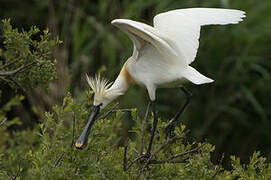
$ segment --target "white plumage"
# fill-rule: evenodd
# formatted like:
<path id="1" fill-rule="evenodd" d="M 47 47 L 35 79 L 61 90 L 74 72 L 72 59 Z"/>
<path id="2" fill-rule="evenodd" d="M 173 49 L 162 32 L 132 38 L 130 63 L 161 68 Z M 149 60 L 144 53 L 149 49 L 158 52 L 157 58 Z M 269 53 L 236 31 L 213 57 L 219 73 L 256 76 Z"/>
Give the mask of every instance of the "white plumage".
<path id="1" fill-rule="evenodd" d="M 239 10 L 208 8 L 191 8 L 189 9 L 180 9 L 167 12 L 156 15 L 152 26 L 136 21 L 125 19 L 116 19 L 111 22 L 114 25 L 118 27 L 128 35 L 133 42 L 134 46 L 133 55 L 126 62 L 123 67 L 121 72 L 116 80 L 111 87 L 107 86 L 107 91 L 116 90 L 119 94 L 123 94 L 127 89 L 132 81 L 147 87 L 148 92 L 151 100 L 154 101 L 156 88 L 161 87 L 176 87 L 180 86 L 187 80 L 195 84 L 201 84 L 213 82 L 213 80 L 201 74 L 191 66 L 189 66 L 195 59 L 199 45 L 200 30 L 201 26 L 215 24 L 221 25 L 230 24 L 235 24 L 241 21 L 245 16 L 245 12 Z M 94 98 L 94 105 L 101 103 L 106 106 L 110 101 L 103 102 L 103 98 L 99 97 L 100 98 Z M 111 101 L 118 96 L 112 96 Z"/>
<path id="2" fill-rule="evenodd" d="M 178 55 L 188 64 L 189 64 L 195 59 L 199 45 L 200 27 L 206 25 L 218 25 L 235 24 L 241 21 L 245 16 L 245 12 L 238 10 L 225 9 L 209 8 L 192 8 L 186 9 L 175 10 L 164 13 L 159 14 L 154 17 L 154 26 L 162 35 L 167 37 L 170 45 L 176 50 Z"/>
<path id="3" fill-rule="evenodd" d="M 201 74 L 189 65 L 195 59 L 199 45 L 200 28 L 204 25 L 217 24 L 221 25 L 230 24 L 235 24 L 241 21 L 245 16 L 244 11 L 223 9 L 201 8 L 194 8 L 190 9 L 185 9 L 175 10 L 159 14 L 154 17 L 154 26 L 126 19 L 117 19 L 112 21 L 112 24 L 118 27 L 128 34 L 134 45 L 133 55 L 127 60 L 115 82 L 111 85 L 108 81 L 97 76 L 94 78 L 87 78 L 88 83 L 95 93 L 94 98 L 94 108 L 87 124 L 81 135 L 76 142 L 76 147 L 81 150 L 86 145 L 88 136 L 91 128 L 95 121 L 96 117 L 100 110 L 117 97 L 125 93 L 131 83 L 135 82 L 146 87 L 148 91 L 151 101 L 155 100 L 155 96 L 156 88 L 161 87 L 178 87 L 188 80 L 195 84 L 200 84 L 213 82 L 213 80 Z M 150 158 L 152 143 L 156 129 L 158 119 L 156 113 L 154 103 L 153 104 L 153 124 L 152 133 L 146 156 Z M 189 101 L 187 101 L 171 122 L 166 128 L 168 133 L 172 132 L 175 123 Z M 187 91 L 183 89 L 185 93 L 189 95 Z"/>

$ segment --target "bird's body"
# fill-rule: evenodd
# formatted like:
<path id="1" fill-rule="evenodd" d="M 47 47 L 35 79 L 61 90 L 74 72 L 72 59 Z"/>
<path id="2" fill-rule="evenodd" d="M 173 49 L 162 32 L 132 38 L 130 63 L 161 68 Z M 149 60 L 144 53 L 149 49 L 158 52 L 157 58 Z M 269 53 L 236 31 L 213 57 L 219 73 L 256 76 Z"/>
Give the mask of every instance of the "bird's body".
<path id="1" fill-rule="evenodd" d="M 126 19 L 117 19 L 112 21 L 112 24 L 118 27 L 126 33 L 134 43 L 133 55 L 127 60 L 123 67 L 119 76 L 111 87 L 112 90 L 118 88 L 126 92 L 126 88 L 122 88 L 118 86 L 123 86 L 127 87 L 132 82 L 145 86 L 148 91 L 151 101 L 155 101 L 155 94 L 156 88 L 163 87 L 180 87 L 185 81 L 189 81 L 195 84 L 211 83 L 213 80 L 201 74 L 189 64 L 194 61 L 199 45 L 200 27 L 204 25 L 217 24 L 223 25 L 226 24 L 235 24 L 242 20 L 245 16 L 243 11 L 226 9 L 204 8 L 192 8 L 190 9 L 183 9 L 170 11 L 165 13 L 159 14 L 154 17 L 154 27 L 143 23 Z M 126 82 L 119 83 L 119 81 L 125 80 Z"/>
<path id="2" fill-rule="evenodd" d="M 156 96 L 155 93 L 157 88 L 164 87 L 180 87 L 186 80 L 198 85 L 213 82 L 213 80 L 205 76 L 200 73 L 190 65 L 195 59 L 199 45 L 200 30 L 201 26 L 214 24 L 218 25 L 235 24 L 243 20 L 245 16 L 245 12 L 237 10 L 227 9 L 205 8 L 192 8 L 188 9 L 179 9 L 156 15 L 153 21 L 153 26 L 148 25 L 143 23 L 127 19 L 117 19 L 110 22 L 126 33 L 133 42 L 134 48 L 132 56 L 126 61 L 113 85 L 99 76 L 95 78 L 87 78 L 88 82 L 94 93 L 94 106 L 104 107 L 113 100 L 124 93 L 133 82 L 146 87 L 151 101 L 155 101 Z"/>
<path id="3" fill-rule="evenodd" d="M 159 56 L 159 52 L 158 52 L 150 45 L 146 45 L 145 49 L 140 52 L 136 57 L 133 56 L 127 60 L 121 72 L 126 72 L 124 73 L 120 73 L 120 76 L 125 79 L 128 84 L 135 81 L 135 83 L 145 87 L 148 91 L 151 100 L 154 101 L 155 99 L 155 92 L 156 88 L 162 88 L 177 87 L 181 85 L 186 80 L 182 74 L 185 70 L 185 66 L 178 67 L 178 65 L 173 63 L 168 63 L 163 56 Z M 156 58 L 147 58 L 154 54 L 156 54 Z"/>

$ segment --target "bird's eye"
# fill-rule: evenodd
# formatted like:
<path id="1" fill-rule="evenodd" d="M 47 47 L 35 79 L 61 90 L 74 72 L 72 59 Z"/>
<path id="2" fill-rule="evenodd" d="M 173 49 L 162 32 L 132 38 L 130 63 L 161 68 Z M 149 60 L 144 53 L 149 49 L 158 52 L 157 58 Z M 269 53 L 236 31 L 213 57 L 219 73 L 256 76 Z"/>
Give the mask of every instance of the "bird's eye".
<path id="1" fill-rule="evenodd" d="M 97 106 L 102 106 L 104 104 L 102 103 L 101 103 Z"/>

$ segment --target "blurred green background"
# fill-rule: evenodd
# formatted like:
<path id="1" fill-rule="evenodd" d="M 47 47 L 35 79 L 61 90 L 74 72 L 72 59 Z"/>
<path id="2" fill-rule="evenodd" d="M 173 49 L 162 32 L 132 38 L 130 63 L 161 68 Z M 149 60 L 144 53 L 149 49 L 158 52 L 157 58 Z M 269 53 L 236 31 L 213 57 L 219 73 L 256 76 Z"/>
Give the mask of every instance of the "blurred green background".
<path id="1" fill-rule="evenodd" d="M 101 73 L 113 82 L 126 59 L 131 56 L 133 46 L 129 38 L 118 29 L 111 25 L 110 21 L 116 18 L 127 18 L 147 23 L 152 25 L 152 18 L 158 13 L 180 8 L 201 7 L 213 7 L 238 9 L 246 11 L 247 15 L 246 19 L 238 25 L 216 26 L 203 27 L 201 31 L 200 46 L 197 58 L 191 65 L 203 74 L 215 80 L 212 84 L 197 86 L 189 83 L 185 86 L 194 93 L 193 99 L 181 118 L 191 131 L 189 135 L 193 140 L 201 140 L 206 139 L 217 147 L 213 157 L 215 162 L 224 151 L 227 158 L 231 154 L 237 155 L 246 162 L 253 151 L 259 150 L 270 159 L 271 151 L 271 87 L 270 83 L 271 57 L 271 0 L 265 0 L 168 0 L 69 0 L 0 0 L 0 19 L 10 18 L 14 27 L 28 30 L 32 24 L 42 29 L 48 27 L 55 36 L 59 36 L 63 43 L 54 53 L 58 61 L 57 69 L 58 73 L 58 80 L 50 84 L 49 92 L 38 89 L 28 91 L 22 105 L 13 108 L 8 114 L 8 118 L 19 116 L 23 124 L 12 128 L 17 129 L 28 127 L 40 121 L 41 115 L 44 111 L 50 111 L 53 105 L 60 104 L 68 91 L 80 101 L 86 88 L 85 73 L 92 75 L 96 73 Z M 184 101 L 185 97 L 179 89 L 158 89 L 158 100 L 159 115 L 163 120 L 172 116 Z M 129 90 L 127 94 L 119 99 L 121 106 L 127 108 L 136 107 L 143 114 L 148 102 L 148 98 L 145 89 L 133 85 Z M 14 96 L 8 87 L 1 87 L 4 99 L 0 104 Z"/>

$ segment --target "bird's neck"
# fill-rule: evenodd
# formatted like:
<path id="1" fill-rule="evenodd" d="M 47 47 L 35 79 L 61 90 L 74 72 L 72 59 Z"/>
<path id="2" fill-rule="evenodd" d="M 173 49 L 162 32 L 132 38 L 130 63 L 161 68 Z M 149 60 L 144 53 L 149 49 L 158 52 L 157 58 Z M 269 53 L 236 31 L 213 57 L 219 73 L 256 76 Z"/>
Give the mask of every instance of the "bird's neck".
<path id="1" fill-rule="evenodd" d="M 110 88 L 111 89 L 117 90 L 119 92 L 123 94 L 126 92 L 129 87 L 133 82 L 134 81 L 129 72 L 127 68 L 127 65 L 130 60 L 130 57 L 126 62 L 121 70 L 121 71 L 117 78 L 113 84 Z"/>
<path id="2" fill-rule="evenodd" d="M 110 89 L 115 90 L 117 90 L 119 93 L 124 94 L 127 90 L 129 88 L 130 84 L 123 75 L 119 74 L 118 76 L 111 87 L 110 88 Z"/>

